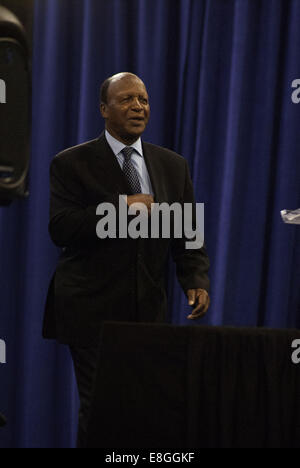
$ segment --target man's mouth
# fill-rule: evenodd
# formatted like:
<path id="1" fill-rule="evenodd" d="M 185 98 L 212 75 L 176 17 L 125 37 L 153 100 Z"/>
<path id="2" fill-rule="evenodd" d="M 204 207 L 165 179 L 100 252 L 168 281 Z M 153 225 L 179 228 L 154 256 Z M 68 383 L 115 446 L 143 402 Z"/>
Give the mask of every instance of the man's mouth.
<path id="1" fill-rule="evenodd" d="M 144 117 L 133 117 L 128 120 L 138 122 L 142 122 L 144 121 Z"/>

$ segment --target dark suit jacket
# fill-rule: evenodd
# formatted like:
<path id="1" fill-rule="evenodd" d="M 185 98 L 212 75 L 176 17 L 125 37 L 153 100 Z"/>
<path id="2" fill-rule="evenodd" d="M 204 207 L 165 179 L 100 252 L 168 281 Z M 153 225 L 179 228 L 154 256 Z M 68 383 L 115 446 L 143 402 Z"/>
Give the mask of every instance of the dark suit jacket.
<path id="1" fill-rule="evenodd" d="M 95 345 L 98 341 L 101 324 L 104 320 L 149 322 L 164 321 L 167 308 L 165 286 L 165 272 L 169 247 L 177 267 L 177 275 L 182 287 L 185 291 L 189 288 L 202 288 L 208 290 L 209 282 L 207 275 L 209 263 L 205 248 L 194 250 L 185 250 L 184 239 L 99 239 L 96 235 L 96 225 L 100 218 L 96 214 L 96 208 L 100 202 L 111 202 L 118 208 L 119 194 L 130 194 L 130 189 L 115 156 L 107 142 L 104 133 L 99 138 L 66 150 L 56 156 L 52 162 L 50 172 L 51 191 L 49 232 L 54 243 L 63 248 L 54 277 L 51 282 L 47 299 L 44 321 L 43 334 L 45 338 L 55 338 L 63 343 L 81 346 Z M 143 143 L 144 156 L 155 195 L 155 202 L 195 202 L 187 163 L 184 158 L 169 150 L 147 143 Z"/>

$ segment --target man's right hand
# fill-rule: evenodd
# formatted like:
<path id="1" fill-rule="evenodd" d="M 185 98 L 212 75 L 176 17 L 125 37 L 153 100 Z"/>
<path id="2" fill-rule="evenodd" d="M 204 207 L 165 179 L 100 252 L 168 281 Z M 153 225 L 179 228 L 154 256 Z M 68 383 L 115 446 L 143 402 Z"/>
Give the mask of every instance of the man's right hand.
<path id="1" fill-rule="evenodd" d="M 148 194 L 137 194 L 133 195 L 127 196 L 127 205 L 129 206 L 134 203 L 143 203 L 146 207 L 148 211 L 148 214 L 151 214 L 151 204 L 154 203 L 154 200 L 152 195 Z"/>

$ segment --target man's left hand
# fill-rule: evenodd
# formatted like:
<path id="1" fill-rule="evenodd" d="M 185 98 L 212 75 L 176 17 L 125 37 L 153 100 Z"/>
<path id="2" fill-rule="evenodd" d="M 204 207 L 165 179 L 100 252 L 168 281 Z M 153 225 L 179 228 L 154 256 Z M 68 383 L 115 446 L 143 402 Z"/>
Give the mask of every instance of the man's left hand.
<path id="1" fill-rule="evenodd" d="M 188 302 L 190 306 L 195 306 L 192 311 L 192 312 L 187 318 L 192 320 L 197 319 L 205 315 L 209 307 L 210 303 L 210 299 L 208 294 L 206 290 L 202 289 L 188 289 L 187 292 Z"/>

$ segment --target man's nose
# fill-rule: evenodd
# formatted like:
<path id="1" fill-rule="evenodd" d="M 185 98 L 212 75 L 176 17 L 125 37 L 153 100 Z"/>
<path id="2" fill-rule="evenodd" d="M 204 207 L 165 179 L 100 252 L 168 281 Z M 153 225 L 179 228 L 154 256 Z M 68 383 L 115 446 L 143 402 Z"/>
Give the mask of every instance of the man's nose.
<path id="1" fill-rule="evenodd" d="M 143 107 L 138 98 L 135 98 L 132 102 L 132 109 L 134 109 L 136 111 L 140 111 L 144 108 Z"/>

